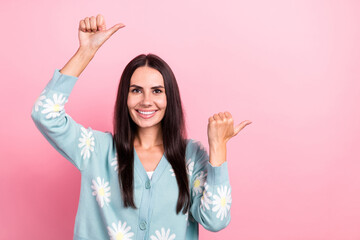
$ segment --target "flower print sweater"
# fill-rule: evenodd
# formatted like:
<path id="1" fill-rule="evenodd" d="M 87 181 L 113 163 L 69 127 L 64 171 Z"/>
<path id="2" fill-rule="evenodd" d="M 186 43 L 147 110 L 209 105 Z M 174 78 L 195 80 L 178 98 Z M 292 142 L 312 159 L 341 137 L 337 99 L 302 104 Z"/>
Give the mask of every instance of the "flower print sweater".
<path id="1" fill-rule="evenodd" d="M 84 127 L 73 120 L 65 111 L 64 106 L 78 78 L 63 74 L 56 68 L 52 78 L 38 98 L 33 107 L 31 116 L 38 129 L 53 147 L 76 167 L 81 173 L 81 189 L 78 209 L 75 222 L 74 239 L 79 240 L 98 240 L 111 239 L 134 240 L 140 239 L 161 240 L 189 240 L 198 239 L 198 224 L 211 231 L 218 231 L 226 227 L 230 223 L 231 190 L 228 174 L 227 162 L 215 168 L 210 164 L 208 155 L 202 144 L 191 139 L 187 139 L 186 156 L 186 163 L 188 178 L 190 185 L 191 206 L 188 212 L 176 214 L 176 206 L 178 195 L 178 187 L 173 170 L 164 155 L 162 157 L 151 178 L 149 178 L 135 151 L 134 152 L 134 198 L 136 209 L 123 207 L 121 192 L 118 182 L 118 170 L 117 155 L 111 132 L 103 132 Z"/>

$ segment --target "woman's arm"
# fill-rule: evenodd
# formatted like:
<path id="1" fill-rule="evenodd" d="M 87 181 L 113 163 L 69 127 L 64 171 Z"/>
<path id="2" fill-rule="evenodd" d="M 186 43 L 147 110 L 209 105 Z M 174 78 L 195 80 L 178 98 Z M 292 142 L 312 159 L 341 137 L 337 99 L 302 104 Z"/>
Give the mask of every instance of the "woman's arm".
<path id="1" fill-rule="evenodd" d="M 190 210 L 192 217 L 206 229 L 212 231 L 218 231 L 226 227 L 230 221 L 230 210 L 232 202 L 231 189 L 228 173 L 228 168 L 226 160 L 226 144 L 228 140 L 235 136 L 247 125 L 251 123 L 250 121 L 244 121 L 234 128 L 232 116 L 229 112 L 215 114 L 209 118 L 208 129 L 208 135 L 210 158 L 202 144 L 198 143 L 193 151 L 195 153 L 192 157 L 195 163 L 190 185 L 192 202 Z"/>
<path id="2" fill-rule="evenodd" d="M 91 33 L 86 30 L 81 28 L 82 22 L 85 24 L 84 20 L 80 20 L 79 32 L 80 46 L 78 51 L 60 71 L 57 68 L 54 72 L 53 76 L 46 86 L 33 106 L 31 116 L 36 126 L 50 144 L 60 153 L 81 171 L 85 170 L 91 158 L 95 158 L 96 154 L 100 154 L 98 150 L 100 141 L 106 137 L 104 133 L 91 129 L 90 127 L 86 128 L 71 118 L 65 111 L 65 105 L 68 101 L 71 92 L 78 79 L 78 77 L 85 68 L 99 48 L 111 34 L 115 32 L 116 28 L 103 31 L 98 34 L 99 26 L 95 24 L 97 31 Z M 106 29 L 103 22 L 99 22 L 102 23 L 99 29 Z"/>
<path id="3" fill-rule="evenodd" d="M 32 110 L 31 115 L 33 121 L 38 129 L 48 142 L 63 156 L 81 171 L 85 169 L 93 155 L 97 153 L 98 143 L 98 138 L 102 136 L 103 134 L 90 128 L 85 128 L 83 125 L 79 124 L 66 113 L 65 108 L 72 90 L 78 79 L 77 77 L 68 75 L 62 74 L 56 69 L 51 79 L 48 83 L 35 103 Z"/>
<path id="4" fill-rule="evenodd" d="M 79 48 L 72 58 L 68 61 L 64 67 L 60 70 L 60 73 L 71 76 L 77 77 L 81 76 L 80 75 L 94 56 L 96 52 L 90 50 L 85 48 Z"/>

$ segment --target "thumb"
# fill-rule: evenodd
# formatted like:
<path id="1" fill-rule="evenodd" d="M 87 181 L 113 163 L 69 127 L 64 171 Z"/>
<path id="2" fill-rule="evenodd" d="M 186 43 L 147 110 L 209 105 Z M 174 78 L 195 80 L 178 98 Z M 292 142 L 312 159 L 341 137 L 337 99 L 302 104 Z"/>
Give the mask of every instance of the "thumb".
<path id="1" fill-rule="evenodd" d="M 109 38 L 111 36 L 117 31 L 121 28 L 125 27 L 125 25 L 121 23 L 119 24 L 117 24 L 112 27 L 106 31 L 106 32 Z"/>
<path id="2" fill-rule="evenodd" d="M 234 132 L 234 136 L 236 136 L 243 128 L 252 123 L 251 121 L 247 120 L 246 120 L 242 122 L 236 126 L 235 125 Z"/>

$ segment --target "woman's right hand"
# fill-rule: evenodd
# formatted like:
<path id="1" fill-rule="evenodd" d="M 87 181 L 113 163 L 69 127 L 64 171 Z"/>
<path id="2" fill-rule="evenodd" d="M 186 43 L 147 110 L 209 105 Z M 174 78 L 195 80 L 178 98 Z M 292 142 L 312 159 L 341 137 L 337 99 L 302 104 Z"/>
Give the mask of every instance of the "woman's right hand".
<path id="1" fill-rule="evenodd" d="M 79 77 L 82 72 L 94 56 L 97 51 L 107 39 L 108 39 L 119 29 L 125 26 L 125 25 L 121 23 L 114 25 L 111 29 L 106 29 L 105 21 L 102 15 L 98 14 L 96 18 L 92 16 L 91 18 L 86 17 L 85 19 L 80 21 L 79 26 L 79 40 L 80 46 L 75 54 L 65 65 L 60 71 L 60 73 L 72 76 Z"/>
<path id="2" fill-rule="evenodd" d="M 90 17 L 91 18 L 87 17 L 79 22 L 79 32 L 78 30 L 80 48 L 96 52 L 100 48 L 104 42 L 112 36 L 116 31 L 125 26 L 125 25 L 121 23 L 114 25 L 111 29 L 106 29 L 105 19 L 102 15 L 98 14 L 96 18 L 94 16 Z"/>

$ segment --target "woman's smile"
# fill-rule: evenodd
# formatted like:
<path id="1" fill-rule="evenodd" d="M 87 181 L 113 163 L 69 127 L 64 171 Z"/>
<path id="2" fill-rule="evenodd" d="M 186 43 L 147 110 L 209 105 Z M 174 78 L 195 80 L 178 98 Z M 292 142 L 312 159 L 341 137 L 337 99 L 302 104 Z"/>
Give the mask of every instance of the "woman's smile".
<path id="1" fill-rule="evenodd" d="M 139 116 L 145 119 L 148 119 L 152 117 L 156 114 L 157 110 L 153 110 L 151 111 L 147 110 L 147 111 L 140 110 L 136 110 Z"/>

